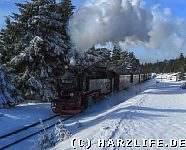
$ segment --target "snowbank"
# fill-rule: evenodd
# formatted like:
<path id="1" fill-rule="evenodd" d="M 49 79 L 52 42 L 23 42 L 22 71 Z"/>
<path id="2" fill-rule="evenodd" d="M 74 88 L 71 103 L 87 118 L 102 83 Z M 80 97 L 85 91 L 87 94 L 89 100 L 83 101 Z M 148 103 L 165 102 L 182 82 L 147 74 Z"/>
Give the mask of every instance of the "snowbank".
<path id="1" fill-rule="evenodd" d="M 0 135 L 11 132 L 17 129 L 21 128 L 25 126 L 39 121 L 39 119 L 45 119 L 55 114 L 51 111 L 51 109 L 50 104 L 42 104 L 28 103 L 30 104 L 19 105 L 14 108 L 10 109 L 0 109 L 0 114 L 3 114 L 1 118 L 0 116 Z"/>
<path id="2" fill-rule="evenodd" d="M 111 97 L 100 106 L 95 106 L 94 108 L 87 110 L 86 114 L 82 114 L 74 120 L 67 123 L 73 134 L 72 138 L 61 143 L 54 147 L 53 150 L 68 149 L 72 149 L 71 145 L 71 141 L 73 138 L 80 139 L 90 139 L 92 144 L 90 149 L 105 149 L 103 148 L 99 148 L 97 143 L 98 139 L 105 139 L 106 142 L 109 138 L 114 140 L 119 139 L 127 140 L 125 139 L 138 139 L 139 141 L 142 139 L 163 139 L 165 143 L 169 142 L 169 139 L 186 139 L 186 127 L 186 94 L 185 90 L 181 89 L 180 86 L 183 82 L 168 82 L 156 83 L 155 80 L 151 80 L 150 82 L 143 85 L 148 85 L 148 88 L 144 91 L 135 96 L 133 92 L 139 90 L 144 89 L 140 86 L 134 87 L 127 92 L 122 92 L 117 95 Z M 81 123 L 81 127 L 76 127 L 75 120 L 77 120 Z M 114 102 L 116 104 L 123 99 L 124 102 L 117 105 L 113 106 Z M 83 149 L 78 146 L 76 141 L 75 146 L 79 149 Z M 121 147 L 117 149 L 127 149 Z M 140 149 L 149 149 L 148 148 L 137 148 Z M 105 109 L 105 106 L 108 106 L 108 109 Z M 87 141 L 83 144 L 87 145 Z M 150 149 L 158 149 L 154 147 Z M 101 112 L 100 107 L 103 107 Z M 109 149 L 116 149 L 113 147 Z"/>

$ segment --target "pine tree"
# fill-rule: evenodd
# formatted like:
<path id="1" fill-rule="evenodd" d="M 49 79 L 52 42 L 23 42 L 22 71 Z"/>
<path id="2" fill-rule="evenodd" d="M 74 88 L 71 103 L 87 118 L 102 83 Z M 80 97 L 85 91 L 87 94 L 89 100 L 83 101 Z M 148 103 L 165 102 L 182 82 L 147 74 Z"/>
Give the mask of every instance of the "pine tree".
<path id="1" fill-rule="evenodd" d="M 62 141 L 63 141 L 70 138 L 72 135 L 67 129 L 65 125 L 63 124 L 61 120 L 59 120 L 59 124 L 56 124 L 55 127 L 55 131 L 54 132 L 57 142 Z"/>
<path id="2" fill-rule="evenodd" d="M 120 70 L 121 64 L 121 56 L 120 58 L 121 54 L 121 50 L 122 51 L 119 45 L 114 45 L 112 53 L 112 56 L 111 61 L 112 59 L 111 70 L 112 70 L 119 73 L 118 71 Z"/>
<path id="3" fill-rule="evenodd" d="M 13 32 L 14 28 L 14 27 L 10 20 L 10 17 L 6 17 L 6 21 L 5 19 L 6 24 L 6 28 L 0 30 L 0 90 L 0 107 L 7 107 L 5 108 L 11 107 L 18 103 L 22 102 L 22 97 L 20 97 L 18 92 L 14 85 L 13 83 L 12 85 L 12 77 L 15 75 L 7 73 L 9 72 L 7 71 L 12 69 L 10 68 L 8 68 L 6 63 L 10 60 L 14 53 L 14 47 L 13 42 L 17 41 L 16 40 L 16 37 Z M 16 31 L 15 34 L 17 34 Z"/>
<path id="4" fill-rule="evenodd" d="M 66 45 L 67 46 L 65 52 L 64 50 L 65 55 L 66 53 L 67 55 L 70 50 L 72 46 L 71 40 L 69 35 L 68 32 L 68 28 L 69 22 L 73 14 L 73 10 L 75 9 L 75 6 L 73 6 L 71 0 L 61 0 L 59 4 L 58 5 L 58 13 L 62 14 L 61 15 L 60 18 L 63 22 L 63 24 L 62 28 L 59 29 L 62 31 L 60 31 L 65 37 L 64 42 Z M 68 64 L 69 62 L 68 58 L 67 57 L 66 60 Z"/>
<path id="5" fill-rule="evenodd" d="M 109 50 L 106 48 L 97 48 L 93 47 L 91 48 L 85 52 L 83 56 L 82 56 L 78 54 L 76 54 L 76 62 L 78 62 L 78 65 L 81 65 L 89 67 L 91 66 L 92 67 L 109 67 L 109 65 L 111 61 L 111 54 L 110 50 Z"/>
<path id="6" fill-rule="evenodd" d="M 166 60 L 166 59 L 163 61 L 158 61 L 155 63 L 147 63 L 143 66 L 143 70 L 145 70 L 145 72 L 149 72 L 150 73 L 154 72 L 159 73 L 164 73 L 171 72 L 169 73 L 177 72 L 181 72 L 181 76 L 182 78 L 186 69 L 186 60 L 182 52 L 179 57 L 175 59 Z"/>
<path id="7" fill-rule="evenodd" d="M 140 71 L 140 64 L 139 59 L 137 59 L 133 53 L 126 51 L 128 50 L 123 51 L 120 46 L 116 45 L 115 45 L 113 49 L 112 62 L 112 67 L 110 68 L 116 72 L 123 74 L 123 73 L 138 72 Z"/>
<path id="8" fill-rule="evenodd" d="M 5 76 L 3 67 L 2 66 L 1 64 L 0 67 L 0 108 L 5 108 L 12 107 L 17 103 L 22 100 L 21 97 L 19 97 L 15 95 L 14 96 L 15 87 L 11 84 L 7 82 L 6 77 L 8 76 Z"/>
<path id="9" fill-rule="evenodd" d="M 16 54 L 15 50 L 16 44 L 14 46 L 14 43 L 18 43 L 17 42 L 19 38 L 19 32 L 17 32 L 15 26 L 13 25 L 15 24 L 10 21 L 10 16 L 7 16 L 5 20 L 6 26 L 6 28 L 5 29 L 1 29 L 0 32 L 0 48 L 1 58 L 1 62 L 2 64 L 6 64 L 9 60 L 10 62 L 11 57 Z"/>
<path id="10" fill-rule="evenodd" d="M 59 4 L 59 10 L 62 15 L 62 19 L 64 22 L 64 24 L 67 28 L 70 18 L 72 17 L 73 13 L 73 11 L 75 8 L 72 4 L 71 0 L 61 0 L 61 2 Z"/>
<path id="11" fill-rule="evenodd" d="M 140 72 L 141 68 L 140 70 L 140 64 L 139 59 L 136 58 L 134 54 L 135 53 L 129 53 L 129 61 L 128 61 L 130 65 L 129 68 L 130 72 Z"/>
<path id="12" fill-rule="evenodd" d="M 15 80 L 14 80 L 17 84 L 17 88 L 19 88 L 25 99 L 30 99 L 48 101 L 54 99 L 58 97 L 57 87 L 58 83 L 58 79 L 62 76 L 65 70 L 65 66 L 69 63 L 67 55 L 71 45 L 67 30 L 68 19 L 72 15 L 72 11 L 68 10 L 67 14 L 62 4 L 63 3 L 58 3 L 54 0 L 32 0 L 23 4 L 19 3 L 15 4 L 18 6 L 20 13 L 11 15 L 13 20 L 11 24 L 16 30 L 15 31 L 19 33 L 17 40 L 12 44 L 16 53 L 9 63 L 9 67 L 13 68 L 13 71 L 11 70 L 15 75 Z M 67 18 L 63 17 L 69 14 Z M 72 7 L 71 3 L 69 3 L 70 7 Z"/>
<path id="13" fill-rule="evenodd" d="M 55 138 L 53 132 L 50 132 L 46 130 L 46 126 L 47 127 L 42 121 L 41 119 L 40 122 L 40 123 L 43 130 L 43 132 L 39 133 L 38 138 L 36 141 L 36 143 L 37 149 L 42 150 L 55 146 Z"/>
<path id="14" fill-rule="evenodd" d="M 114 45 L 113 50 L 112 58 L 113 62 L 116 62 L 116 64 L 119 59 L 120 61 L 120 55 L 122 50 L 121 49 L 119 45 Z"/>

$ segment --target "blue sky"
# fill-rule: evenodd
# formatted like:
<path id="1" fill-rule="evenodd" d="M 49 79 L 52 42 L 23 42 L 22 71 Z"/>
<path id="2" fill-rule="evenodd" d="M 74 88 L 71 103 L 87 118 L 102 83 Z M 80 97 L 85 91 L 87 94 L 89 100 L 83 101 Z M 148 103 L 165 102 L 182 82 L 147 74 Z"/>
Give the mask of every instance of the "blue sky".
<path id="1" fill-rule="evenodd" d="M 170 8 L 173 16 L 181 18 L 185 20 L 186 22 L 186 0 L 145 0 L 145 5 L 147 9 L 149 9 L 154 5 L 159 4 L 160 9 L 162 10 L 165 8 Z M 25 0 L 0 0 L 0 28 L 4 27 L 5 25 L 4 20 L 4 16 L 10 15 L 12 12 L 16 12 L 18 11 L 15 5 L 16 2 L 25 2 Z M 132 49 L 137 56 L 138 57 L 143 59 L 143 61 L 147 61 L 144 59 L 146 56 L 144 55 L 148 55 L 148 50 L 139 46 Z M 164 59 L 164 58 L 159 49 L 159 51 L 154 52 L 155 57 L 152 58 L 152 61 L 156 61 L 158 59 Z M 73 3 L 76 7 L 76 9 L 83 4 L 86 0 L 72 0 Z M 185 56 L 186 54 L 186 46 L 184 46 L 184 48 L 177 53 L 177 57 L 178 56 L 180 52 L 184 52 Z M 151 54 L 150 52 L 149 55 Z M 146 60 L 149 61 L 148 59 Z"/>
<path id="2" fill-rule="evenodd" d="M 15 3 L 19 2 L 23 3 L 21 2 L 25 2 L 25 0 L 0 0 L 0 27 L 4 27 L 5 23 L 4 22 L 4 16 L 10 15 L 12 12 L 17 12 L 18 10 L 16 6 L 15 7 Z M 76 7 L 77 8 L 85 2 L 85 0 L 72 0 L 73 3 Z"/>
<path id="3" fill-rule="evenodd" d="M 160 7 L 163 8 L 171 8 L 172 12 L 175 16 L 178 16 L 186 19 L 186 8 L 185 10 L 186 6 L 186 1 L 184 0 L 146 0 L 146 4 L 149 8 L 150 7 L 155 4 L 160 4 Z"/>

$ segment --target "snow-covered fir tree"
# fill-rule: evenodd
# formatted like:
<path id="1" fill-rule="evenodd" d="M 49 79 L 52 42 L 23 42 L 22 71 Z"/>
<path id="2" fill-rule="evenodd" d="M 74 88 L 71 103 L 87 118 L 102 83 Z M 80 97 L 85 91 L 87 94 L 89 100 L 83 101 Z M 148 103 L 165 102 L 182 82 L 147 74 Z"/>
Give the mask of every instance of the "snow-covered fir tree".
<path id="1" fill-rule="evenodd" d="M 40 133 L 38 137 L 37 145 L 37 149 L 40 150 L 42 150 L 55 146 L 55 143 L 53 141 L 53 134 L 52 133 L 48 133 L 42 132 L 44 133 Z"/>
<path id="2" fill-rule="evenodd" d="M 37 140 L 36 141 L 36 145 L 39 150 L 47 149 L 48 148 L 52 147 L 57 143 L 61 141 L 63 141 L 71 137 L 72 135 L 67 129 L 66 127 L 60 119 L 59 122 L 59 123 L 55 125 L 55 129 L 53 130 L 47 130 L 47 128 L 46 124 L 43 123 L 41 119 L 40 122 L 40 123 L 43 130 L 44 131 L 40 133 Z"/>
<path id="3" fill-rule="evenodd" d="M 85 52 L 83 56 L 82 56 L 77 53 L 76 56 L 76 60 L 77 64 L 84 65 L 84 66 L 101 67 L 109 67 L 111 60 L 111 51 L 106 48 L 97 48 L 93 47 L 91 48 L 87 51 Z"/>
<path id="4" fill-rule="evenodd" d="M 128 64 L 128 68 L 127 69 L 131 72 L 140 72 L 141 71 L 141 67 L 140 64 L 139 59 L 137 59 L 133 52 L 130 52 L 129 55 Z"/>
<path id="5" fill-rule="evenodd" d="M 40 123 L 43 130 L 43 132 L 39 133 L 38 138 L 36 141 L 36 146 L 38 150 L 42 150 L 55 146 L 55 142 L 56 144 L 55 140 L 54 133 L 46 130 L 46 126 L 42 121 L 41 119 L 40 122 Z"/>
<path id="6" fill-rule="evenodd" d="M 66 26 L 67 28 L 70 18 L 71 18 L 73 14 L 73 10 L 75 9 L 75 6 L 73 6 L 71 0 L 61 0 L 59 4 L 60 8 L 59 6 L 59 10 L 62 15 L 62 19 L 64 22 L 64 26 Z"/>
<path id="7" fill-rule="evenodd" d="M 17 103 L 18 103 L 22 101 L 22 98 L 19 96 L 17 96 L 17 93 L 14 85 L 9 82 L 8 83 L 7 75 L 5 76 L 3 67 L 4 66 L 0 65 L 0 108 L 7 108 L 12 107 Z"/>
<path id="8" fill-rule="evenodd" d="M 120 57 L 122 50 L 119 45 L 115 44 L 113 48 L 112 61 L 114 63 L 118 63 L 116 62 L 120 60 Z"/>
<path id="9" fill-rule="evenodd" d="M 115 45 L 113 48 L 112 61 L 110 69 L 118 73 L 128 73 L 139 72 L 140 70 L 140 65 L 139 61 L 132 52 L 128 52 L 126 49 L 125 51 L 121 49 L 122 48 L 118 45 Z"/>
<path id="10" fill-rule="evenodd" d="M 14 44 L 18 38 L 18 31 L 17 33 L 14 27 L 14 25 L 15 24 L 11 23 L 10 18 L 8 15 L 5 20 L 6 26 L 6 28 L 5 29 L 1 29 L 0 32 L 0 48 L 1 58 L 1 62 L 2 64 L 6 64 L 9 60 L 10 62 L 11 57 L 16 54 L 15 49 L 16 43 L 14 46 Z"/>
<path id="11" fill-rule="evenodd" d="M 13 20 L 10 24 L 15 30 L 15 31 L 20 34 L 16 35 L 17 39 L 12 44 L 16 53 L 11 59 L 7 66 L 11 68 L 11 73 L 15 74 L 14 80 L 18 88 L 23 95 L 25 99 L 41 100 L 46 101 L 57 98 L 58 96 L 58 82 L 63 74 L 65 70 L 65 66 L 69 63 L 68 57 L 68 53 L 71 47 L 70 38 L 68 35 L 67 27 L 69 19 L 73 12 L 73 7 L 70 0 L 62 0 L 59 4 L 54 0 L 31 0 L 30 2 L 26 2 L 23 4 L 19 3 L 15 4 L 18 6 L 20 13 L 11 15 Z M 72 9 L 66 9 L 67 6 Z"/>
<path id="12" fill-rule="evenodd" d="M 55 127 L 55 131 L 54 131 L 57 142 L 66 140 L 67 139 L 71 137 L 72 135 L 67 129 L 66 127 L 61 120 L 59 120 L 59 124 L 56 124 Z"/>
<path id="13" fill-rule="evenodd" d="M 12 44 L 15 39 L 11 31 L 13 26 L 11 26 L 10 17 L 6 17 L 6 29 L 1 29 L 0 32 L 0 96 L 0 107 L 3 108 L 7 107 L 5 108 L 11 107 L 18 103 L 22 101 L 22 97 L 18 96 L 18 92 L 14 85 L 12 83 L 12 79 L 11 81 L 13 74 L 6 73 L 11 69 L 7 67 L 6 66 L 6 62 L 10 60 L 10 59 L 13 54 L 13 48 Z"/>
<path id="14" fill-rule="evenodd" d="M 120 58 L 122 50 L 121 49 L 119 46 L 120 45 L 114 45 L 112 53 L 112 59 L 111 70 L 115 71 L 116 72 L 121 71 L 121 67 L 123 67 L 122 64 L 122 62 L 126 63 L 126 58 L 125 60 L 121 60 L 121 56 Z"/>
<path id="15" fill-rule="evenodd" d="M 6 83 L 3 71 L 3 67 L 1 65 L 0 67 L 0 108 L 4 108 L 6 107 L 15 105 L 15 103 L 9 92 L 7 83 Z"/>
<path id="16" fill-rule="evenodd" d="M 76 64 L 89 67 L 104 67 L 115 72 L 120 73 L 126 73 L 139 72 L 140 70 L 140 65 L 139 61 L 135 56 L 133 53 L 129 52 L 126 50 L 122 50 L 120 46 L 119 45 L 115 45 L 113 48 L 113 51 L 112 51 L 106 48 L 97 48 L 93 47 L 88 50 L 82 55 L 76 52 L 75 53 L 75 58 Z"/>

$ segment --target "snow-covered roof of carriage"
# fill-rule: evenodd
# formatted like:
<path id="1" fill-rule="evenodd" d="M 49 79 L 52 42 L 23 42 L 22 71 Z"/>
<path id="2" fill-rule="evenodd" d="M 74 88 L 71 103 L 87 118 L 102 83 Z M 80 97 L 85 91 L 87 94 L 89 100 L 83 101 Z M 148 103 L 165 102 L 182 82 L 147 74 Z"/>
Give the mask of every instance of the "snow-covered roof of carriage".
<path id="1" fill-rule="evenodd" d="M 180 74 L 182 72 L 178 72 L 176 73 L 172 73 L 171 76 L 174 76 Z"/>

